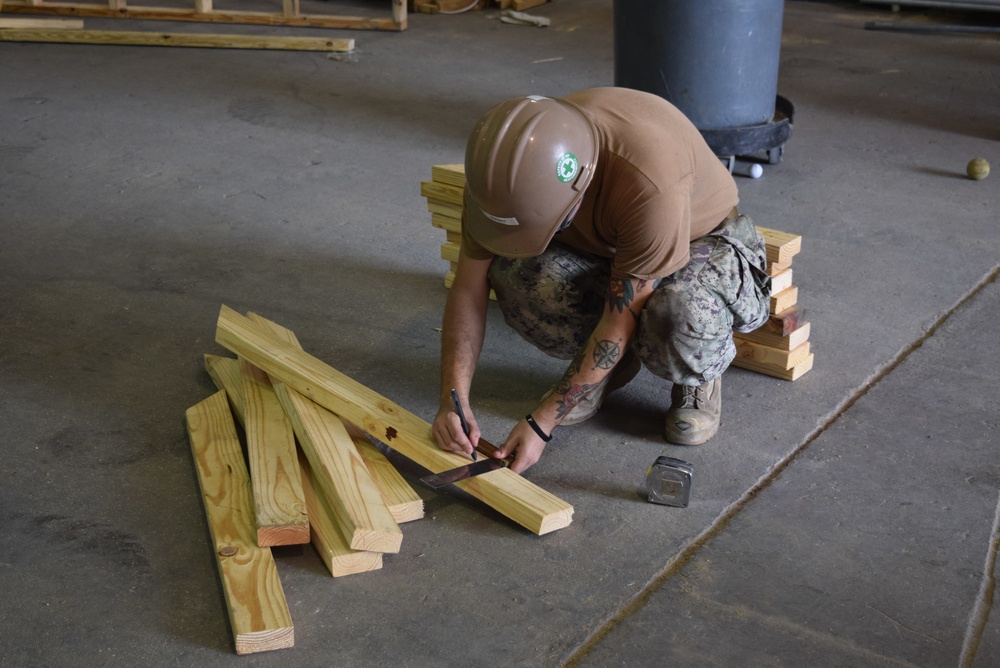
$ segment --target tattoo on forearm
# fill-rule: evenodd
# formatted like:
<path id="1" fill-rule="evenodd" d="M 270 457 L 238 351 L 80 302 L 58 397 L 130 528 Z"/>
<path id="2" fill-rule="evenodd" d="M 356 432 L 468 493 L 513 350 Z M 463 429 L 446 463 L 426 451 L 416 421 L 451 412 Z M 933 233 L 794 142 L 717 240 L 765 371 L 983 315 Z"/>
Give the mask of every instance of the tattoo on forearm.
<path id="1" fill-rule="evenodd" d="M 595 342 L 593 351 L 594 369 L 611 369 L 617 362 L 620 356 L 621 351 L 620 346 L 620 339 L 618 342 L 610 340 L 603 340 Z"/>
<path id="2" fill-rule="evenodd" d="M 606 298 L 609 310 L 616 310 L 621 314 L 628 308 L 634 317 L 638 318 L 638 314 L 632 311 L 629 307 L 635 297 L 636 290 L 642 290 L 648 282 L 644 279 L 622 279 L 613 277 L 610 282 Z"/>
<path id="3" fill-rule="evenodd" d="M 566 394 L 572 387 L 571 382 L 572 378 L 577 374 L 582 367 L 582 357 L 585 353 L 585 349 L 581 349 L 577 354 L 572 361 L 557 385 L 554 393 L 558 395 Z"/>

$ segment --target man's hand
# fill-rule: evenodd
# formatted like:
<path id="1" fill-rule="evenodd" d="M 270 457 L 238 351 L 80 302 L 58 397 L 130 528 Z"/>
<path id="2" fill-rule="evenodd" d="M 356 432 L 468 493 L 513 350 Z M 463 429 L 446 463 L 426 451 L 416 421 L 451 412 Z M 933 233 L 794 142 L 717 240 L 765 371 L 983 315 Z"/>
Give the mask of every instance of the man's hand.
<path id="1" fill-rule="evenodd" d="M 467 438 L 461 426 L 461 420 L 452 407 L 442 407 L 437 414 L 432 425 L 432 433 L 439 447 L 444 450 L 466 455 L 471 457 L 474 448 L 478 443 L 480 436 L 480 430 L 471 410 L 467 405 L 463 409 L 469 429 L 469 434 Z"/>
<path id="2" fill-rule="evenodd" d="M 496 458 L 503 459 L 514 453 L 514 460 L 510 466 L 513 471 L 520 474 L 527 470 L 539 460 L 546 444 L 534 431 L 523 418 L 513 428 L 503 445 L 492 455 Z"/>

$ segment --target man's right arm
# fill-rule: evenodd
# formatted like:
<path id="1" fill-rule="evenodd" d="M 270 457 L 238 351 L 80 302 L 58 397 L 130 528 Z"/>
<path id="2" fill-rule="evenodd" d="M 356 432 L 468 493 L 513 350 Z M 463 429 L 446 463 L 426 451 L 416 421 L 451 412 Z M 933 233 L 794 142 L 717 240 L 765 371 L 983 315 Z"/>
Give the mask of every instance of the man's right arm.
<path id="1" fill-rule="evenodd" d="M 492 259 L 474 259 L 464 252 L 460 253 L 456 274 L 446 302 L 442 328 L 440 408 L 433 424 L 433 434 L 439 446 L 443 449 L 471 455 L 473 447 L 479 440 L 480 431 L 468 402 L 472 380 L 484 339 L 489 292 L 488 272 Z M 468 422 L 470 433 L 467 439 L 463 433 L 460 420 L 454 409 L 450 392 L 452 388 L 456 389 Z"/>

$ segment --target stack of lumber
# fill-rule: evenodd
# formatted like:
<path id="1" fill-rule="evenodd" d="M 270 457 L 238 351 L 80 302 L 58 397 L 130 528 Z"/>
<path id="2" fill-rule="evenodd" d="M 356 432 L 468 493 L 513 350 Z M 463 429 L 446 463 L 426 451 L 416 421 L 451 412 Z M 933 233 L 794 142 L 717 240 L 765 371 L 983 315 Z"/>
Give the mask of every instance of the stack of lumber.
<path id="1" fill-rule="evenodd" d="M 245 317 L 223 305 L 217 326 L 217 341 L 237 355 L 236 359 L 206 354 L 204 366 L 220 391 L 186 411 L 188 431 L 237 651 L 239 655 L 293 646 L 295 640 L 289 612 L 270 547 L 311 542 L 334 577 L 381 569 L 384 554 L 398 553 L 403 539 L 399 524 L 423 517 L 423 500 L 368 437 L 368 433 L 435 474 L 466 464 L 468 459 L 438 450 L 426 422 L 304 352 L 292 331 L 253 313 Z M 570 524 L 573 507 L 506 468 L 459 482 L 455 485 L 538 535 L 557 530 Z M 235 425 L 238 420 L 245 435 L 246 456 Z"/>
<path id="2" fill-rule="evenodd" d="M 797 306 L 798 288 L 792 284 L 792 259 L 801 249 L 801 236 L 757 226 L 766 243 L 767 269 L 772 278 L 771 315 L 765 325 L 750 334 L 734 333 L 738 354 L 732 365 L 786 380 L 796 380 L 812 368 L 813 358 L 809 343 L 810 325 L 804 319 L 802 310 Z M 461 221 L 465 176 L 463 164 L 432 165 L 431 180 L 421 181 L 421 194 L 426 198 L 432 225 L 445 231 L 446 241 L 441 246 L 441 258 L 449 262 L 449 269 L 444 278 L 445 287 L 449 287 L 453 284 L 461 243 Z"/>
<path id="3" fill-rule="evenodd" d="M 811 324 L 805 320 L 803 311 L 798 305 L 798 288 L 793 284 L 792 259 L 801 249 L 801 236 L 757 226 L 758 230 L 766 241 L 767 271 L 771 277 L 770 317 L 764 325 L 750 333 L 733 333 L 738 353 L 732 365 L 786 380 L 795 381 L 812 368 L 814 359 L 809 340 Z"/>

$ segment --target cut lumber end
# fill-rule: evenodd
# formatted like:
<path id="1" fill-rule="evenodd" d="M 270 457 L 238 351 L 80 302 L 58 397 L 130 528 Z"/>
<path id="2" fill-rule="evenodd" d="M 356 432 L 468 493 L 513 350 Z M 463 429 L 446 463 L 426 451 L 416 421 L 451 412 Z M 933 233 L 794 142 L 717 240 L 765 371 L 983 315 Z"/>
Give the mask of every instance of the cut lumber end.
<path id="1" fill-rule="evenodd" d="M 280 649 L 290 648 L 294 646 L 294 628 L 290 626 L 282 629 L 271 629 L 263 631 L 241 633 L 236 635 L 235 645 L 237 654 L 242 655 Z"/>
<path id="2" fill-rule="evenodd" d="M 458 482 L 456 486 L 476 496 L 509 518 L 538 535 L 542 535 L 567 527 L 572 522 L 573 506 L 537 486 L 508 468 L 503 468 Z"/>
<path id="3" fill-rule="evenodd" d="M 276 526 L 257 526 L 257 544 L 261 547 L 271 547 L 289 545 L 304 544 L 310 542 L 310 524 L 306 521 L 300 524 L 294 525 L 285 524 Z"/>

